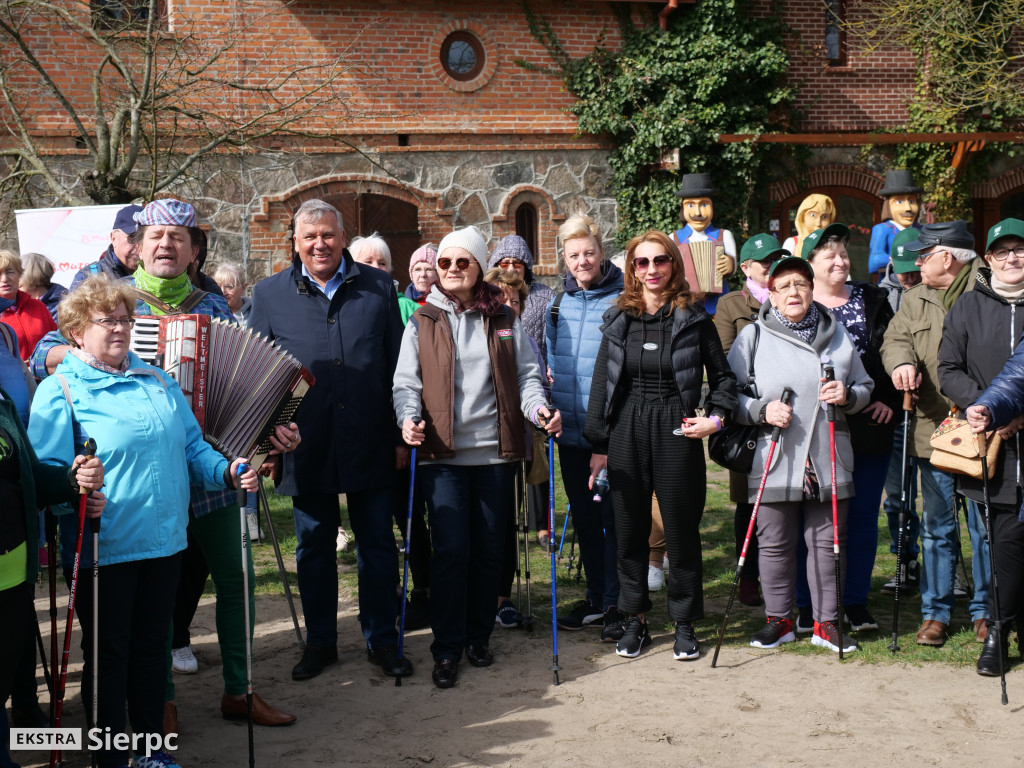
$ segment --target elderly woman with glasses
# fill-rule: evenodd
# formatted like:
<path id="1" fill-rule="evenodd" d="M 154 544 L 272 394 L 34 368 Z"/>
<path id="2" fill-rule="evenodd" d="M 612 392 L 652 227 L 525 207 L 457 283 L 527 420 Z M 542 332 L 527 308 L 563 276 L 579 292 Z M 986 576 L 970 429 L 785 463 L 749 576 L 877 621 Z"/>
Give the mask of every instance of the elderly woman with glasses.
<path id="1" fill-rule="evenodd" d="M 16 252 L 0 249 L 0 299 L 11 299 L 14 303 L 0 313 L 0 320 L 10 326 L 16 334 L 21 358 L 26 361 L 30 358 L 37 343 L 49 332 L 56 330 L 57 326 L 46 305 L 22 289 L 21 283 L 24 271 L 21 259 Z"/>
<path id="2" fill-rule="evenodd" d="M 433 683 L 439 688 L 454 687 L 463 652 L 473 667 L 487 667 L 494 661 L 488 643 L 494 627 L 509 500 L 513 498 L 515 464 L 526 456 L 523 416 L 552 435 L 560 434 L 561 416 L 551 412 L 542 386 L 540 367 L 516 316 L 506 305 L 503 290 L 483 280 L 488 252 L 482 236 L 474 226 L 447 234 L 438 247 L 439 282 L 432 286 L 426 304 L 415 312 L 405 329 L 393 387 L 394 409 L 406 443 L 418 448 L 418 476 L 428 507 L 433 548 L 430 571 Z"/>
<path id="3" fill-rule="evenodd" d="M 162 734 L 167 673 L 167 639 L 179 575 L 180 552 L 185 549 L 190 483 L 210 490 L 235 488 L 242 459 L 226 460 L 204 440 L 198 424 L 177 383 L 165 373 L 141 361 L 128 347 L 136 298 L 128 286 L 97 275 L 86 280 L 59 305 L 60 331 L 73 344 L 54 374 L 41 382 L 32 405 L 29 436 L 41 460 L 51 463 L 71 464 L 76 446 L 85 436 L 95 439 L 98 455 L 106 468 L 107 501 L 99 536 L 99 709 L 97 726 L 115 733 L 126 733 L 125 707 L 134 733 Z M 130 757 L 125 750 L 114 748 L 100 751 L 97 762 L 103 768 L 125 765 Z M 240 477 L 247 491 L 257 490 L 257 475 L 251 468 Z M 172 766 L 176 763 L 166 753 L 156 752 L 149 765 Z"/>
<path id="4" fill-rule="evenodd" d="M 648 568 L 652 494 L 657 495 L 664 526 L 669 563 L 668 608 L 675 627 L 674 657 L 678 660 L 698 659 L 700 652 L 693 624 L 703 617 L 702 554 L 699 528 L 706 496 L 706 469 L 702 439 L 722 428 L 736 404 L 735 378 L 727 363 L 714 323 L 685 279 L 682 257 L 673 239 L 662 231 L 650 230 L 632 239 L 627 246 L 623 293 L 606 312 L 590 392 L 584 435 L 592 447 L 590 484 L 606 468 L 615 519 L 620 590 L 618 607 L 626 616 L 623 632 L 615 647 L 618 655 L 633 658 L 651 643 L 646 616 L 652 606 L 648 590 Z M 710 387 L 706 416 L 696 415 L 705 373 Z"/>
<path id="5" fill-rule="evenodd" d="M 798 544 L 802 537 L 807 547 L 807 569 L 814 619 L 812 643 L 836 651 L 854 651 L 858 645 L 841 631 L 833 563 L 833 530 L 830 443 L 826 406 L 835 406 L 836 495 L 838 502 L 838 538 L 841 549 L 845 548 L 848 500 L 853 492 L 853 454 L 846 416 L 864 408 L 870 400 L 873 382 L 866 372 L 849 333 L 827 309 L 812 300 L 816 277 L 810 263 L 790 256 L 775 262 L 769 272 L 769 301 L 759 309 L 757 323 L 743 330 L 729 352 L 729 362 L 738 379 L 740 391 L 736 419 L 745 424 L 762 425 L 751 473 L 747 481 L 748 501 L 754 501 L 764 474 L 768 472 L 757 518 L 760 576 L 767 617 L 765 625 L 751 638 L 751 646 L 768 649 L 794 640 L 792 615 L 797 577 Z M 770 467 L 766 466 L 772 426 L 783 430 Z M 757 389 L 747 390 L 751 365 Z M 793 390 L 788 404 L 782 401 L 785 388 Z M 826 375 L 830 367 L 834 380 Z"/>

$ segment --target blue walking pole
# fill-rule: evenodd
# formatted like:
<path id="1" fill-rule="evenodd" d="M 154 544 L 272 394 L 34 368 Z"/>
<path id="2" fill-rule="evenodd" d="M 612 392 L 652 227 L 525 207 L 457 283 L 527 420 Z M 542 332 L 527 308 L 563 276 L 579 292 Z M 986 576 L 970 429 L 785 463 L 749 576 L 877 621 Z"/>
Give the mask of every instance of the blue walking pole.
<path id="1" fill-rule="evenodd" d="M 567 505 L 567 513 L 563 525 L 563 529 L 560 538 L 558 549 L 558 553 L 560 556 L 563 548 L 567 530 L 570 521 L 571 513 L 571 505 Z"/>
<path id="2" fill-rule="evenodd" d="M 551 590 L 552 612 L 551 616 L 553 636 L 553 659 L 551 667 L 553 674 L 553 682 L 556 686 L 560 684 L 559 677 L 558 647 L 557 606 L 556 566 L 557 552 L 550 550 Z M 549 531 L 555 530 L 554 452 L 554 439 L 549 436 L 548 441 L 549 489 L 549 506 L 548 517 Z"/>
<path id="3" fill-rule="evenodd" d="M 416 460 L 416 448 L 412 446 L 410 457 L 409 486 L 408 496 L 407 515 L 403 554 L 404 566 L 401 597 L 400 621 L 398 647 L 398 660 L 403 659 L 404 639 L 406 620 L 406 609 L 409 572 L 409 558 L 413 515 Z M 401 687 L 402 675 L 395 675 L 395 687 Z"/>

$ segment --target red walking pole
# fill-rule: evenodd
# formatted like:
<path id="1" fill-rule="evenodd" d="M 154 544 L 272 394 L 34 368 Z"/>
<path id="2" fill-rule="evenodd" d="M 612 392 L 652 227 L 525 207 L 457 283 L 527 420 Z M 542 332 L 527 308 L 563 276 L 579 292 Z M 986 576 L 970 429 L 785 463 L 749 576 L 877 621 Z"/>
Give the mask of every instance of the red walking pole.
<path id="1" fill-rule="evenodd" d="M 844 609 L 842 599 L 841 561 L 839 538 L 839 533 L 836 466 L 835 409 L 835 405 L 830 403 L 827 407 L 827 414 L 829 426 L 830 455 L 831 496 L 833 528 L 833 548 L 837 604 L 838 608 L 837 631 L 837 639 L 839 659 L 843 660 L 844 654 L 843 645 Z M 824 370 L 826 382 L 835 381 L 834 368 L 830 365 L 825 365 Z"/>

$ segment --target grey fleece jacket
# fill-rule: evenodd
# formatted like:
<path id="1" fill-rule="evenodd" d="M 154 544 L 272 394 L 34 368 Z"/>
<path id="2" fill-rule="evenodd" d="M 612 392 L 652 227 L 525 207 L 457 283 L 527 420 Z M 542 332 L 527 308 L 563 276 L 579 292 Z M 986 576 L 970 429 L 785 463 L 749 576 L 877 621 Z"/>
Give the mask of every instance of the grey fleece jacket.
<path id="1" fill-rule="evenodd" d="M 754 345 L 754 325 L 744 328 L 730 349 L 728 361 L 738 379 L 739 405 L 734 415 L 741 424 L 758 424 L 762 406 L 781 398 L 784 386 L 793 389 L 793 417 L 776 447 L 762 500 L 766 502 L 794 502 L 803 500 L 802 488 L 805 462 L 809 456 L 819 482 L 821 502 L 831 499 L 829 430 L 826 412 L 818 398 L 824 355 L 830 359 L 835 369 L 835 377 L 847 385 L 847 405 L 836 408 L 836 447 L 837 499 L 853 496 L 853 452 L 845 414 L 858 412 L 869 404 L 874 383 L 866 371 L 846 329 L 834 319 L 830 311 L 819 304 L 819 327 L 812 345 L 806 344 L 781 325 L 771 314 L 771 302 L 766 302 L 758 313 L 760 336 L 753 362 L 758 398 L 743 394 L 748 378 L 748 364 Z M 760 432 L 751 474 L 747 477 L 748 501 L 754 502 L 767 459 L 771 434 L 767 427 Z"/>
<path id="2" fill-rule="evenodd" d="M 433 286 L 426 301 L 445 310 L 453 336 L 455 356 L 454 407 L 454 458 L 421 462 L 468 466 L 505 463 L 498 455 L 498 413 L 482 313 L 476 311 L 456 312 L 454 304 Z M 394 379 L 393 399 L 398 425 L 422 415 L 422 383 L 419 356 L 418 326 L 414 320 L 406 325 Z M 513 329 L 521 405 L 524 416 L 534 422 L 537 409 L 549 405 L 542 386 L 540 366 L 518 318 Z"/>

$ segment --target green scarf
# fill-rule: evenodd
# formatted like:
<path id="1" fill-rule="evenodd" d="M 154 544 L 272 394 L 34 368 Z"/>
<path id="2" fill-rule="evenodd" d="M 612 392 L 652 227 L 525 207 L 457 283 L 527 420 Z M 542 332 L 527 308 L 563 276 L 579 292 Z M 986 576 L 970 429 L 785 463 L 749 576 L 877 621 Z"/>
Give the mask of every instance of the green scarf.
<path id="1" fill-rule="evenodd" d="M 969 280 L 973 271 L 970 264 L 965 264 L 953 279 L 951 283 L 944 291 L 940 291 L 940 298 L 944 307 L 947 312 L 951 309 L 956 300 L 966 291 L 969 286 Z"/>
<path id="2" fill-rule="evenodd" d="M 151 294 L 162 301 L 172 306 L 177 306 L 192 292 L 193 287 L 186 273 L 181 274 L 177 277 L 168 279 L 160 278 L 149 275 L 141 264 L 132 276 L 137 287 Z M 157 307 L 150 305 L 154 315 L 161 315 L 166 314 Z"/>

